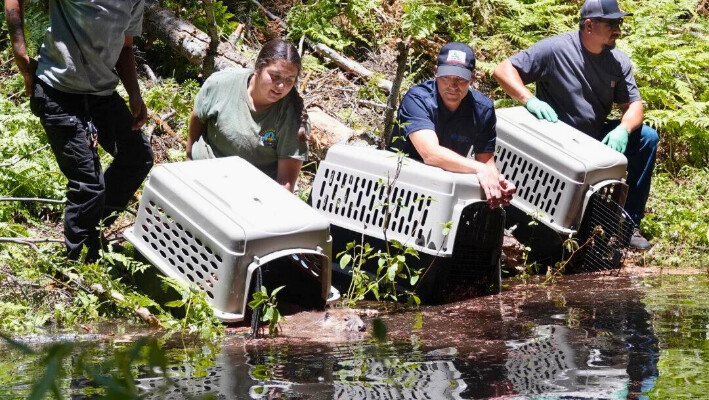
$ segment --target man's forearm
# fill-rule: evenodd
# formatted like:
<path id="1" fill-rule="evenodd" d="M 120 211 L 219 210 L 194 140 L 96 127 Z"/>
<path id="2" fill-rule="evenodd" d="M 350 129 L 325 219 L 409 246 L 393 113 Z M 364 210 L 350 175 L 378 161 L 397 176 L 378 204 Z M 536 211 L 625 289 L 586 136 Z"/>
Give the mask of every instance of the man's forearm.
<path id="1" fill-rule="evenodd" d="M 16 62 L 21 72 L 26 72 L 29 67 L 29 58 L 27 54 L 25 37 L 24 32 L 24 0 L 4 0 L 5 14 L 13 50 Z"/>
<path id="2" fill-rule="evenodd" d="M 438 167 L 448 171 L 462 173 L 477 173 L 484 169 L 485 167 L 484 163 L 462 156 L 455 152 L 447 148 L 441 146 L 434 151 L 427 152 L 426 154 L 421 154 L 425 164 L 426 164 Z"/>
<path id="3" fill-rule="evenodd" d="M 140 96 L 140 89 L 137 78 L 136 62 L 132 46 L 132 39 L 129 45 L 122 48 L 119 58 L 116 64 L 116 71 L 121 81 L 129 96 L 130 97 Z"/>
<path id="4" fill-rule="evenodd" d="M 623 109 L 623 115 L 621 119 L 621 123 L 629 133 L 641 126 L 643 121 L 644 115 L 644 107 L 642 101 L 638 100 L 630 103 Z"/>

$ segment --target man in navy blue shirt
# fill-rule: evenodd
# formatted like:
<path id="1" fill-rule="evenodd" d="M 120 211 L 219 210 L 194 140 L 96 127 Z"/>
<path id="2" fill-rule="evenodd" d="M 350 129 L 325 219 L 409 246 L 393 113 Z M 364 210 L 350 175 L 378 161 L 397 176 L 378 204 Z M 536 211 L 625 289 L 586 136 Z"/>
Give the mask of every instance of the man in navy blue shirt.
<path id="1" fill-rule="evenodd" d="M 389 148 L 402 151 L 414 159 L 453 172 L 474 174 L 479 182 L 491 207 L 508 204 L 516 188 L 512 183 L 499 174 L 494 162 L 494 155 L 496 136 L 496 119 L 493 102 L 479 92 L 471 88 L 475 58 L 474 51 L 465 43 L 451 42 L 442 47 L 439 53 L 435 79 L 429 80 L 413 87 L 406 93 L 398 110 L 397 121 L 392 133 Z M 466 157 L 472 153 L 473 157 Z"/>

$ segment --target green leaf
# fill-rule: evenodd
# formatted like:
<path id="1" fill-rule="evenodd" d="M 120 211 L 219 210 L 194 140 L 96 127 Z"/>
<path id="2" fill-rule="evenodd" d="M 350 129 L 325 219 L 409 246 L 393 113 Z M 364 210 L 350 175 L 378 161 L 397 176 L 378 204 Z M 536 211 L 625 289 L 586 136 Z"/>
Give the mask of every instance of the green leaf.
<path id="1" fill-rule="evenodd" d="M 350 262 L 352 258 L 351 255 L 350 255 L 346 253 L 340 258 L 340 265 L 341 269 L 346 269 L 347 266 Z"/>
<path id="2" fill-rule="evenodd" d="M 254 299 L 248 303 L 248 306 L 253 310 L 254 310 L 261 306 L 264 302 L 265 301 L 261 300 Z"/>
<path id="3" fill-rule="evenodd" d="M 279 287 L 272 291 L 271 296 L 271 298 L 275 298 L 276 294 L 284 288 L 285 288 L 285 285 L 283 285 Z"/>
<path id="4" fill-rule="evenodd" d="M 271 320 L 274 314 L 274 309 L 269 307 L 267 308 L 266 308 L 263 315 L 261 319 L 261 321 L 266 322 Z"/>
<path id="5" fill-rule="evenodd" d="M 410 285 L 413 286 L 418 282 L 420 275 L 412 275 L 410 278 Z"/>
<path id="6" fill-rule="evenodd" d="M 173 300 L 175 301 L 171 301 L 164 304 L 167 307 L 175 308 L 184 306 L 186 304 L 185 301 L 181 300 Z"/>
<path id="7" fill-rule="evenodd" d="M 398 268 L 396 266 L 392 266 L 387 269 L 387 277 L 390 282 L 395 281 L 396 276 Z"/>

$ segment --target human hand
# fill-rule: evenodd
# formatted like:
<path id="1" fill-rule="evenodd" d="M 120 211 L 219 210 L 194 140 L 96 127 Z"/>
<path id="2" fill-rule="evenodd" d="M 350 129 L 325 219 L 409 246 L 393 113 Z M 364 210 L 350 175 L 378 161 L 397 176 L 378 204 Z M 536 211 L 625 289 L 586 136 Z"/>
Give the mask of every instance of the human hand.
<path id="1" fill-rule="evenodd" d="M 606 135 L 602 141 L 602 143 L 615 150 L 621 153 L 625 152 L 627 146 L 629 134 L 627 129 L 621 125 L 619 125 L 612 130 Z"/>
<path id="2" fill-rule="evenodd" d="M 130 96 L 129 101 L 133 119 L 131 129 L 135 131 L 139 129 L 144 125 L 147 118 L 147 108 L 141 96 L 137 95 L 138 96 Z"/>
<path id="3" fill-rule="evenodd" d="M 23 78 L 25 91 L 25 95 L 31 96 L 33 95 L 34 87 L 34 77 L 36 72 L 37 66 L 37 62 L 35 59 L 28 57 L 16 57 L 15 60 L 17 66 Z"/>
<path id="4" fill-rule="evenodd" d="M 556 113 L 552 107 L 547 103 L 538 99 L 537 97 L 533 97 L 528 99 L 525 106 L 529 112 L 535 115 L 538 119 L 542 119 L 546 120 L 550 122 L 558 122 L 558 117 Z"/>
<path id="5" fill-rule="evenodd" d="M 513 194 L 516 192 L 516 186 L 512 182 L 508 180 L 501 174 L 499 177 L 499 182 L 501 190 L 501 196 L 502 194 L 501 203 L 503 205 L 508 205 L 512 199 Z"/>
<path id="6" fill-rule="evenodd" d="M 490 208 L 495 208 L 503 204 L 503 198 L 502 189 L 498 178 L 491 168 L 486 166 L 475 174 L 481 187 L 485 195 L 485 198 Z"/>

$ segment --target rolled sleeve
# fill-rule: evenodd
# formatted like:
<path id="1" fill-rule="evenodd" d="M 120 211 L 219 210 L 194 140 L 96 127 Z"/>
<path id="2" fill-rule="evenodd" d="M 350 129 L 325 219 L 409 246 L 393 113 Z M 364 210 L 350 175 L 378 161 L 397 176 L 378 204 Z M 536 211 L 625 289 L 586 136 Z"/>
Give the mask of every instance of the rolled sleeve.
<path id="1" fill-rule="evenodd" d="M 212 104 L 214 100 L 212 85 L 213 80 L 207 79 L 195 97 L 194 104 L 194 112 L 197 117 L 200 121 L 204 123 L 211 117 L 212 108 Z"/>

